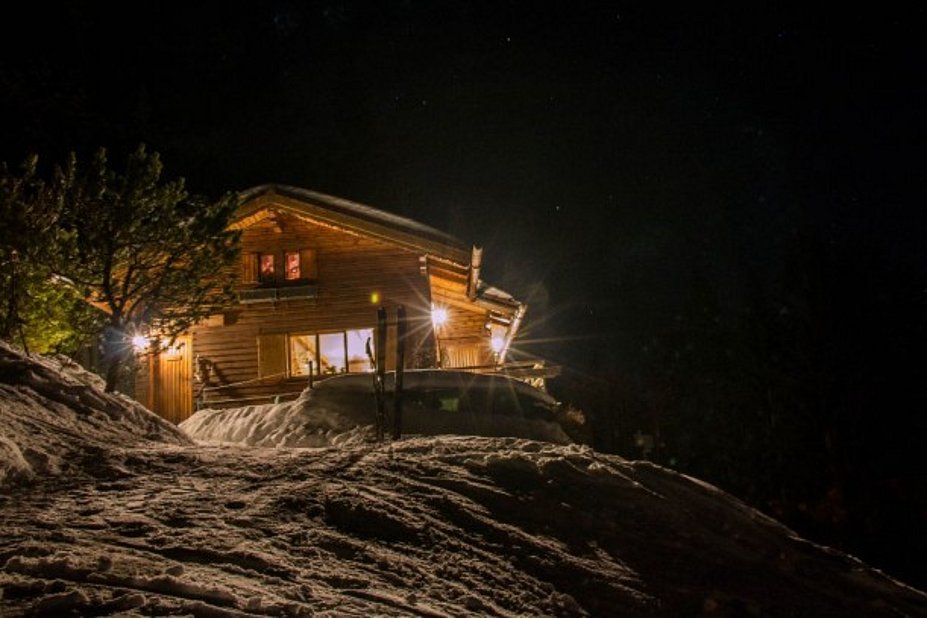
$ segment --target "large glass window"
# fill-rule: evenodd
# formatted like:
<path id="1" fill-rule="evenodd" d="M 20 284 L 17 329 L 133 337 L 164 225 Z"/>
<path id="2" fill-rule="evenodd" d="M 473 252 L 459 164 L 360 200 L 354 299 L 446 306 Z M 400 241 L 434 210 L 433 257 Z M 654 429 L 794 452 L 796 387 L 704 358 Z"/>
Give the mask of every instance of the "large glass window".
<path id="1" fill-rule="evenodd" d="M 373 347 L 373 328 L 366 328 L 332 333 L 310 334 L 289 334 L 289 371 L 291 376 L 301 376 L 308 375 L 311 367 L 314 375 L 330 375 L 348 372 L 369 372 L 373 370 L 372 364 L 367 354 L 367 341 L 371 341 L 371 351 Z"/>
<path id="2" fill-rule="evenodd" d="M 370 342 L 370 350 L 373 351 L 373 329 L 359 329 L 357 330 L 351 330 L 346 332 L 347 345 L 348 367 L 348 372 L 369 372 L 373 371 L 373 367 L 367 352 L 367 343 Z"/>
<path id="3" fill-rule="evenodd" d="M 289 361 L 290 375 L 309 375 L 310 367 L 314 373 L 318 374 L 317 344 L 315 335 L 290 335 L 289 340 Z"/>
<path id="4" fill-rule="evenodd" d="M 345 352 L 345 336 L 344 332 L 319 334 L 320 370 L 322 374 L 331 374 L 342 373 L 346 371 Z"/>

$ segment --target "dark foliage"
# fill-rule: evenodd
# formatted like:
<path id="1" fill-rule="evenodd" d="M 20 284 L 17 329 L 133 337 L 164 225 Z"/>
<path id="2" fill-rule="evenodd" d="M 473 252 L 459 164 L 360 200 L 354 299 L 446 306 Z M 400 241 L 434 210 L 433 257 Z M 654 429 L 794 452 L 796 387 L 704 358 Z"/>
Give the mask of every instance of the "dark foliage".
<path id="1" fill-rule="evenodd" d="M 7 224 L 0 239 L 5 269 L 0 281 L 11 290 L 2 324 L 5 337 L 21 331 L 24 342 L 41 334 L 45 340 L 68 339 L 73 332 L 96 335 L 99 321 L 105 323 L 102 339 L 108 391 L 113 389 L 132 352 L 130 338 L 137 334 L 152 337 L 157 345 L 169 342 L 232 298 L 231 286 L 238 250 L 238 233 L 226 228 L 238 202 L 232 193 L 213 203 L 186 191 L 183 180 L 162 181 L 160 157 L 140 146 L 128 157 L 123 171 L 110 170 L 105 150 L 101 149 L 86 163 L 79 163 L 74 154 L 46 180 L 38 176 L 35 156 L 27 161 L 20 177 L 3 168 L 1 198 Z M 80 320 L 90 305 L 106 317 Z M 60 314 L 70 319 L 55 319 Z"/>
<path id="2" fill-rule="evenodd" d="M 60 352 L 73 353 L 97 331 L 100 324 L 100 314 L 89 306 L 75 288 L 56 278 L 50 263 L 50 248 L 56 245 L 62 232 L 58 227 L 58 207 L 53 188 L 48 186 L 37 172 L 37 157 L 31 157 L 23 163 L 19 172 L 12 172 L 5 164 L 0 167 L 0 246 L 0 287 L 4 301 L 0 306 L 0 338 L 18 342 L 24 349 L 42 353 Z"/>
<path id="3" fill-rule="evenodd" d="M 128 157 L 123 171 L 110 170 L 105 150 L 100 149 L 88 163 L 80 165 L 73 153 L 54 179 L 60 209 L 59 226 L 64 232 L 54 249 L 53 268 L 81 291 L 83 296 L 107 314 L 107 326 L 104 336 L 108 389 L 112 389 L 131 351 L 129 340 L 136 333 L 155 339 L 155 344 L 170 342 L 197 322 L 233 299 L 231 287 L 239 249 L 237 232 L 226 229 L 238 202 L 235 194 L 229 194 L 214 203 L 186 191 L 183 180 L 162 181 L 160 157 L 141 146 Z"/>

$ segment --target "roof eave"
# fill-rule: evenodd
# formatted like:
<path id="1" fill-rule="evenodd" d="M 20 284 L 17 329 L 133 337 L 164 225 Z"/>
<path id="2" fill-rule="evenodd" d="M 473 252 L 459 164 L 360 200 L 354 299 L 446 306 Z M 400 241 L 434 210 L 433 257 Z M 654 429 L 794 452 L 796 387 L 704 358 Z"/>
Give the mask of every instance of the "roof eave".
<path id="1" fill-rule="evenodd" d="M 276 185 L 262 185 L 240 193 L 240 206 L 233 219 L 230 227 L 240 229 L 249 225 L 248 220 L 262 210 L 278 209 L 290 212 L 298 216 L 370 236 L 405 247 L 412 250 L 447 260 L 457 265 L 465 266 L 469 263 L 470 251 L 463 242 L 453 237 L 408 219 L 392 215 L 365 205 L 355 203 L 322 194 Z M 416 229 L 401 229 L 397 226 L 386 224 L 388 220 L 407 224 L 425 232 L 420 234 Z M 372 216 L 367 218 L 350 212 L 350 208 L 361 208 Z M 384 219 L 380 221 L 371 220 L 380 213 Z M 312 200 L 309 196 L 319 196 L 318 200 Z"/>

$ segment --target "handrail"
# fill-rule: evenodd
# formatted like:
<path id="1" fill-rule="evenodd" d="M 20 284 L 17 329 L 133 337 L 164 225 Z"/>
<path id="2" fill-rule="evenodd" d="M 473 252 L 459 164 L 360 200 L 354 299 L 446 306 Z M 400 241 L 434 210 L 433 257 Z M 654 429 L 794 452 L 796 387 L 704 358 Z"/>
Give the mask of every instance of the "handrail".
<path id="1" fill-rule="evenodd" d="M 268 400 L 272 403 L 278 403 L 281 397 L 291 397 L 296 398 L 302 393 L 296 392 L 279 393 L 264 395 L 259 395 L 237 398 L 230 398 L 201 401 L 197 401 L 196 404 L 197 409 L 204 409 L 210 405 L 232 403 L 241 403 L 249 401 Z"/>
<path id="2" fill-rule="evenodd" d="M 216 386 L 204 386 L 201 390 L 210 392 L 256 382 L 260 382 L 288 375 L 286 372 L 281 372 L 267 376 L 261 376 L 257 378 Z"/>

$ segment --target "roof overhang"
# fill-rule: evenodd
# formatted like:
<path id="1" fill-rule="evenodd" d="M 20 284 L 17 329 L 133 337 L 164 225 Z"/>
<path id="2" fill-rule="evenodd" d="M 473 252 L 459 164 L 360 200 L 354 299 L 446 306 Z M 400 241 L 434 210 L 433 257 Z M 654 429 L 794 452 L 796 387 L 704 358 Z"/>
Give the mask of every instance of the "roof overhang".
<path id="1" fill-rule="evenodd" d="M 462 241 L 421 223 L 358 203 L 324 194 L 282 185 L 263 185 L 240 193 L 240 205 L 230 225 L 231 229 L 245 229 L 281 211 L 302 219 L 374 238 L 431 256 L 436 259 L 449 262 L 453 266 L 467 268 L 470 258 L 470 250 Z"/>

